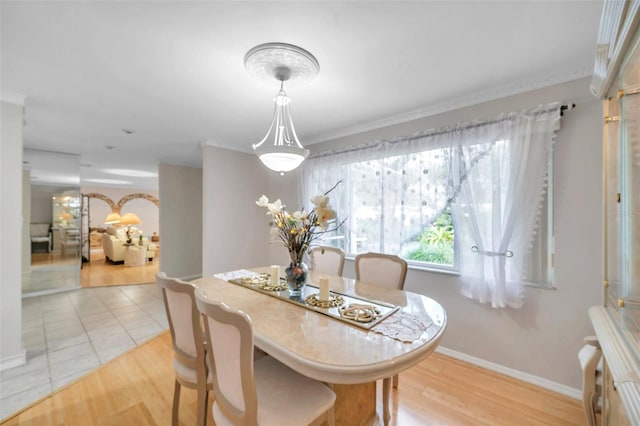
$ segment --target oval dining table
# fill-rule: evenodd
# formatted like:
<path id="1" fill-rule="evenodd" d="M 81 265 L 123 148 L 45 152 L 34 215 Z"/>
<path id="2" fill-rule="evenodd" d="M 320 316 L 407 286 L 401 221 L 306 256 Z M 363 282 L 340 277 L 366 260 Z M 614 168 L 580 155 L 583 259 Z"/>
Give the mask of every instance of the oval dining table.
<path id="1" fill-rule="evenodd" d="M 366 300 L 383 302 L 399 307 L 398 311 L 421 318 L 428 325 L 421 335 L 411 342 L 404 342 L 369 329 L 358 327 L 288 301 L 214 277 L 203 277 L 193 282 L 207 292 L 209 297 L 220 301 L 249 315 L 253 323 L 255 346 L 294 370 L 310 378 L 327 383 L 336 393 L 335 413 L 336 425 L 360 426 L 380 424 L 376 408 L 376 381 L 396 375 L 425 359 L 437 346 L 444 332 L 447 322 L 446 312 L 438 302 L 428 297 L 408 291 L 386 288 L 347 278 L 322 274 L 330 278 L 330 291 Z M 320 274 L 310 271 L 307 282 L 312 286 L 319 282 Z M 257 273 L 269 273 L 269 266 L 249 269 Z M 388 420 L 388 407 L 383 407 L 385 424 Z M 389 392 L 388 385 L 384 392 Z"/>

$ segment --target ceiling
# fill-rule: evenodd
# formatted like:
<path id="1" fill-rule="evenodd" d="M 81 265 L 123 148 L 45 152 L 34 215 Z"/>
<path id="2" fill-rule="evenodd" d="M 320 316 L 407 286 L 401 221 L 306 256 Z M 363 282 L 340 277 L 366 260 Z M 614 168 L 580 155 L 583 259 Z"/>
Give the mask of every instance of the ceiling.
<path id="1" fill-rule="evenodd" d="M 491 98 L 591 75 L 602 1 L 511 1 L 243 2 L 96 2 L 2 1 L 0 5 L 1 88 L 3 97 L 26 95 L 24 147 L 80 154 L 82 185 L 102 185 L 101 180 L 119 180 L 121 187 L 157 189 L 157 162 L 200 166 L 202 143 L 246 151 L 264 136 L 272 119 L 273 100 L 280 84 L 275 80 L 270 84 L 253 80 L 243 67 L 243 56 L 254 45 L 274 41 L 296 44 L 314 53 L 320 64 L 319 76 L 306 86 L 285 88 L 292 100 L 291 112 L 300 138 L 304 145 L 438 112 L 471 99 Z"/>

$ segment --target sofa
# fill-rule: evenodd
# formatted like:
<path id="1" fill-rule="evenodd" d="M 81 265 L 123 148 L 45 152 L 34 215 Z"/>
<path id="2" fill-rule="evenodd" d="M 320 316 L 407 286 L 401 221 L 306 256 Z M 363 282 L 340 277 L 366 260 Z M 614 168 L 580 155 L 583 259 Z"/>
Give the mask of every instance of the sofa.
<path id="1" fill-rule="evenodd" d="M 126 250 L 127 250 L 126 241 L 126 232 L 122 229 L 117 229 L 113 227 L 109 227 L 102 237 L 102 244 L 104 253 L 107 260 L 116 263 L 124 262 Z M 146 259 L 152 261 L 155 255 L 156 247 L 155 243 L 150 243 L 147 238 L 142 238 L 142 245 L 146 251 Z M 133 242 L 136 246 L 140 246 L 140 238 L 133 238 Z"/>

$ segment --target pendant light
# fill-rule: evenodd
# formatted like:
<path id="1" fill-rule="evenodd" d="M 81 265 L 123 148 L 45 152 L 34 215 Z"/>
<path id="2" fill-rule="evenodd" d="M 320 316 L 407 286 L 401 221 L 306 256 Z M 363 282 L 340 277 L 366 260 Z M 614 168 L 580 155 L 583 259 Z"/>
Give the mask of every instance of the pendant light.
<path id="1" fill-rule="evenodd" d="M 274 111 L 271 124 L 264 138 L 259 142 L 252 145 L 253 150 L 265 166 L 281 174 L 293 170 L 299 166 L 309 154 L 309 150 L 304 148 L 296 133 L 290 111 L 291 100 L 284 90 L 284 82 L 293 83 L 307 82 L 315 78 L 319 70 L 319 64 L 315 57 L 307 51 L 297 46 L 284 43 L 265 43 L 252 48 L 245 56 L 245 67 L 250 74 L 262 80 L 273 81 L 274 78 L 280 82 L 280 89 L 274 100 Z"/>

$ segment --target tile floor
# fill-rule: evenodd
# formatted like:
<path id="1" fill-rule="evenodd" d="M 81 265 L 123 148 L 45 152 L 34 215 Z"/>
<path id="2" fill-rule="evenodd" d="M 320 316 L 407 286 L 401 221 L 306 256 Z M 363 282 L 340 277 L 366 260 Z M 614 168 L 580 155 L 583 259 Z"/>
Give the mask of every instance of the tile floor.
<path id="1" fill-rule="evenodd" d="M 0 420 L 72 381 L 86 374 L 91 370 L 168 329 L 161 293 L 157 284 L 137 285 L 80 289 L 66 292 L 23 299 L 23 343 L 27 353 L 27 364 L 0 372 Z"/>

